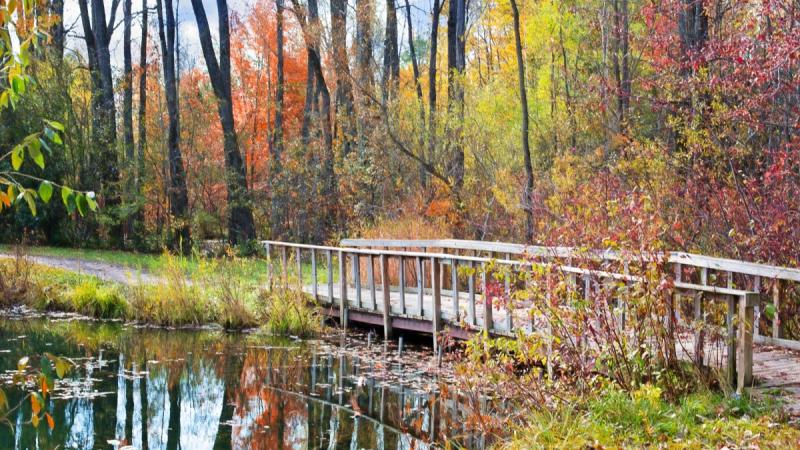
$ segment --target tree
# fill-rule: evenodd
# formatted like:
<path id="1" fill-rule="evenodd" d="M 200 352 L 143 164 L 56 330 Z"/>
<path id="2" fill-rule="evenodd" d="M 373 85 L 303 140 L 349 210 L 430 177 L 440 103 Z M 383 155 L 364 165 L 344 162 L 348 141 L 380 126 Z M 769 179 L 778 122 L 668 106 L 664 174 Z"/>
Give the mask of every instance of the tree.
<path id="1" fill-rule="evenodd" d="M 522 49 L 522 42 L 520 26 L 520 15 L 516 0 L 510 0 L 513 18 L 515 41 L 515 49 L 518 71 L 519 92 L 521 107 L 521 142 L 523 153 L 526 178 L 525 190 L 523 194 L 523 208 L 525 209 L 526 217 L 525 237 L 527 243 L 532 243 L 533 239 L 534 229 L 532 205 L 532 194 L 534 182 L 529 140 L 529 117 L 525 73 L 524 59 Z"/>
<path id="2" fill-rule="evenodd" d="M 127 182 L 127 193 L 130 200 L 133 196 L 134 182 L 134 177 L 133 172 L 135 167 L 134 156 L 133 115 L 133 85 L 131 44 L 132 14 L 132 0 L 123 0 L 123 21 L 124 25 L 123 52 L 123 150 L 129 170 L 129 174 Z M 126 217 L 125 235 L 128 237 L 132 234 L 133 215 Z"/>
<path id="3" fill-rule="evenodd" d="M 347 52 L 347 0 L 330 0 L 331 18 L 331 42 L 334 64 L 334 71 L 336 78 L 335 102 L 336 108 L 334 128 L 337 135 L 341 133 L 342 148 L 341 153 L 343 158 L 351 152 L 355 135 L 355 118 L 354 101 L 351 76 L 349 68 L 349 60 Z"/>
<path id="4" fill-rule="evenodd" d="M 386 29 L 384 45 L 383 64 L 383 77 L 385 90 L 384 94 L 391 98 L 395 96 L 399 83 L 399 74 L 400 70 L 398 44 L 398 37 L 397 20 L 395 0 L 386 0 Z"/>
<path id="5" fill-rule="evenodd" d="M 219 62 L 215 54 L 209 26 L 202 0 L 192 0 L 193 9 L 196 17 L 202 50 L 213 89 L 217 99 L 218 111 L 224 135 L 224 140 L 228 210 L 228 238 L 231 244 L 238 244 L 255 238 L 255 230 L 246 179 L 244 163 L 239 150 L 233 115 L 230 70 L 230 28 L 228 15 L 227 0 L 217 0 L 217 5 L 219 20 Z"/>
<path id="6" fill-rule="evenodd" d="M 185 170 L 179 142 L 179 104 L 176 75 L 176 26 L 173 6 L 171 0 L 157 0 L 158 31 L 160 40 L 168 116 L 169 121 L 167 146 L 168 150 L 169 182 L 169 199 L 170 213 L 174 219 L 172 239 L 172 248 L 184 254 L 189 254 L 191 247 L 190 227 L 188 214 L 188 195 L 185 177 Z M 166 13 L 166 21 L 163 19 Z"/>
<path id="7" fill-rule="evenodd" d="M 103 0 L 91 0 L 91 17 L 90 15 L 87 0 L 78 0 L 80 11 L 93 87 L 92 96 L 92 126 L 93 140 L 98 149 L 96 158 L 101 186 L 101 190 L 106 198 L 106 205 L 113 207 L 119 205 L 120 200 L 116 185 L 119 181 L 118 161 L 116 147 L 116 111 L 111 60 L 109 47 L 114 27 L 115 19 L 120 0 L 112 0 L 110 13 L 110 17 L 106 18 L 106 12 Z M 110 231 L 109 236 L 113 246 L 119 246 L 123 235 L 121 225 L 117 222 Z"/>
<path id="8" fill-rule="evenodd" d="M 288 206 L 282 183 L 282 157 L 284 142 L 283 117 L 284 103 L 284 57 L 283 0 L 276 0 L 276 41 L 277 75 L 275 106 L 275 116 L 273 132 L 270 144 L 272 162 L 270 174 L 270 183 L 272 196 L 271 213 L 271 235 L 274 240 L 284 235 L 285 213 Z"/>
<path id="9" fill-rule="evenodd" d="M 147 0 L 142 0 L 141 23 L 141 35 L 139 65 L 141 72 L 139 78 L 139 98 L 138 123 L 137 163 L 135 173 L 135 186 L 134 190 L 137 195 L 141 195 L 141 186 L 145 171 L 144 162 L 144 157 L 147 140 L 146 129 L 147 81 L 147 52 L 148 30 L 148 11 Z M 141 222 L 142 217 L 140 209 L 137 217 L 137 221 Z"/>

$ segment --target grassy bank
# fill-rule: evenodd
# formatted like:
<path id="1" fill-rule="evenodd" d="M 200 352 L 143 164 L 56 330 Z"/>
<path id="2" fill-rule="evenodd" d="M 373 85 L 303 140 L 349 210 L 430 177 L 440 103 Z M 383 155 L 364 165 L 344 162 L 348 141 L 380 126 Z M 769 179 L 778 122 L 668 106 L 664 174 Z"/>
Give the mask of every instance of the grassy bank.
<path id="1" fill-rule="evenodd" d="M 756 400 L 745 397 L 739 398 L 708 391 L 687 395 L 674 402 L 666 401 L 657 387 L 647 385 L 630 394 L 610 388 L 590 398 L 574 398 L 553 409 L 545 409 L 531 413 L 524 419 L 524 424 L 514 427 L 511 438 L 498 445 L 500 449 L 569 448 L 637 448 L 648 447 L 671 448 L 797 448 L 800 443 L 800 430 L 789 424 L 774 400 Z"/>
<path id="2" fill-rule="evenodd" d="M 133 280 L 125 285 L 102 280 L 96 277 L 31 263 L 23 258 L 0 260 L 0 297 L 5 305 L 24 304 L 39 310 L 52 310 L 76 312 L 98 318 L 119 319 L 164 326 L 193 326 L 215 323 L 230 329 L 263 327 L 272 332 L 297 335 L 310 335 L 319 331 L 321 321 L 306 295 L 291 291 L 264 290 L 259 283 L 246 275 L 253 261 L 241 259 L 210 260 L 200 259 L 192 260 L 166 255 L 152 258 L 151 263 L 157 263 L 159 282 L 145 283 Z"/>

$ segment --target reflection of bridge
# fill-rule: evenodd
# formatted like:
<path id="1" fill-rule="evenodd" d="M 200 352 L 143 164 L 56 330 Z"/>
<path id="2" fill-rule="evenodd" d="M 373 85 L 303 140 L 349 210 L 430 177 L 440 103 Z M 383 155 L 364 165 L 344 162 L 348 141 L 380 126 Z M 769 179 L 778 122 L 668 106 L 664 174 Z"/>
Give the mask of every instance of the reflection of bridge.
<path id="1" fill-rule="evenodd" d="M 531 277 L 520 279 L 516 276 L 527 267 L 547 268 L 551 274 L 565 278 L 572 290 L 589 300 L 599 293 L 627 285 L 649 282 L 644 275 L 647 264 L 658 262 L 671 266 L 673 275 L 657 281 L 667 282 L 672 320 L 663 319 L 670 328 L 685 322 L 680 297 L 689 298 L 695 322 L 705 323 L 710 300 L 725 303 L 726 345 L 721 350 L 731 380 L 740 390 L 753 382 L 753 341 L 800 350 L 800 342 L 783 339 L 781 321 L 759 317 L 759 309 L 769 298 L 763 291 L 771 289 L 773 307 L 780 313 L 787 286 L 800 282 L 800 270 L 678 252 L 659 254 L 628 254 L 616 251 L 585 251 L 564 247 L 544 247 L 477 241 L 441 240 L 377 240 L 349 239 L 342 241 L 342 247 L 321 246 L 272 241 L 263 242 L 269 256 L 268 273 L 270 285 L 296 286 L 312 296 L 323 305 L 326 314 L 338 318 L 345 328 L 351 321 L 383 327 L 385 336 L 390 337 L 395 329 L 431 333 L 437 339 L 446 326 L 449 335 L 462 339 L 482 329 L 494 335 L 512 336 L 519 332 L 528 333 L 545 331 L 546 325 L 530 314 L 531 298 L 520 298 L 518 292 L 533 284 L 547 282 Z M 771 337 L 759 334 L 759 323 L 771 325 Z M 625 305 L 621 303 L 616 308 L 624 328 Z M 695 348 L 695 354 L 703 354 L 704 348 Z M 690 341 L 702 342 L 702 334 Z M 302 272 L 310 264 L 310 274 Z"/>

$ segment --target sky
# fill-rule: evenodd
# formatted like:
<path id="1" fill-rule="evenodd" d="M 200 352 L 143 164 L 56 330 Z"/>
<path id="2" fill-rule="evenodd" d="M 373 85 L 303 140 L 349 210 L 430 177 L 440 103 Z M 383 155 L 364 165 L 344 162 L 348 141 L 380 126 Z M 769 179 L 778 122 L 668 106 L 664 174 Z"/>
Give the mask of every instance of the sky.
<path id="1" fill-rule="evenodd" d="M 202 57 L 197 26 L 190 0 L 172 0 L 178 12 L 175 19 L 179 22 L 179 33 L 182 55 L 182 70 L 197 66 L 205 69 L 205 64 Z M 78 2 L 67 0 L 65 4 L 64 23 L 68 31 L 68 47 L 85 55 L 85 46 Z M 122 18 L 123 14 L 121 3 L 116 16 L 116 27 L 113 33 L 111 42 L 112 62 L 118 74 L 121 70 L 123 59 L 123 48 L 122 44 L 123 32 Z M 411 0 L 415 33 L 422 29 L 429 27 L 431 0 Z M 138 59 L 141 23 L 139 16 L 141 9 L 141 0 L 133 0 L 132 6 L 134 17 L 132 28 L 133 52 L 133 63 L 138 65 Z M 216 41 L 218 19 L 216 0 L 203 0 L 212 35 Z M 255 2 L 272 0 L 227 0 L 230 14 L 236 13 L 245 16 Z M 373 0 L 375 4 L 376 23 L 374 27 L 376 31 L 376 39 L 380 39 L 385 19 L 385 2 L 381 0 Z M 406 48 L 407 33 L 404 9 L 398 9 L 398 31 L 401 42 L 401 52 Z M 320 13 L 324 20 L 328 17 L 329 6 L 327 0 L 319 0 Z M 156 15 L 153 8 L 149 15 L 151 32 L 154 30 Z M 105 0 L 107 17 L 110 16 L 111 0 Z M 354 0 L 349 0 L 350 13 L 353 14 Z M 146 0 L 151 8 L 155 7 L 156 0 Z M 396 0 L 399 8 L 405 5 L 405 0 Z M 348 26 L 354 26 L 354 19 L 348 16 Z"/>

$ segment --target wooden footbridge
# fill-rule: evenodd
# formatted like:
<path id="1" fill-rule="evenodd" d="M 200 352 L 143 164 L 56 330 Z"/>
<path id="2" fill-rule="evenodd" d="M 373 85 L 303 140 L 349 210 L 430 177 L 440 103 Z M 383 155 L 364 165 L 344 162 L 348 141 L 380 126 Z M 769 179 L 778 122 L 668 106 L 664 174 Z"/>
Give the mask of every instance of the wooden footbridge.
<path id="1" fill-rule="evenodd" d="M 625 284 L 643 282 L 642 266 L 655 261 L 671 266 L 671 276 L 662 281 L 670 283 L 671 309 L 665 316 L 666 324 L 706 322 L 710 302 L 724 304 L 726 337 L 720 349 L 732 382 L 740 390 L 753 384 L 754 342 L 800 351 L 800 342 L 783 338 L 781 307 L 788 287 L 800 283 L 800 270 L 678 252 L 658 254 L 634 255 L 616 251 L 588 251 L 565 247 L 544 247 L 492 242 L 455 240 L 391 240 L 345 239 L 336 247 L 272 241 L 262 241 L 269 257 L 268 272 L 269 284 L 300 289 L 316 299 L 326 315 L 337 318 L 343 327 L 355 322 L 383 328 L 385 337 L 389 338 L 398 330 L 431 333 L 436 346 L 443 331 L 456 338 L 465 338 L 484 330 L 493 335 L 507 336 L 535 332 L 546 326 L 530 314 L 532 300 L 505 302 L 492 301 L 497 297 L 510 298 L 516 290 L 527 288 L 512 276 L 535 265 L 556 269 L 587 299 L 610 283 Z M 762 317 L 759 311 L 767 305 L 776 312 L 774 320 Z M 682 305 L 690 304 L 691 315 L 684 314 Z M 763 326 L 771 327 L 765 335 L 761 331 Z M 487 285 L 487 271 L 493 279 Z"/>

